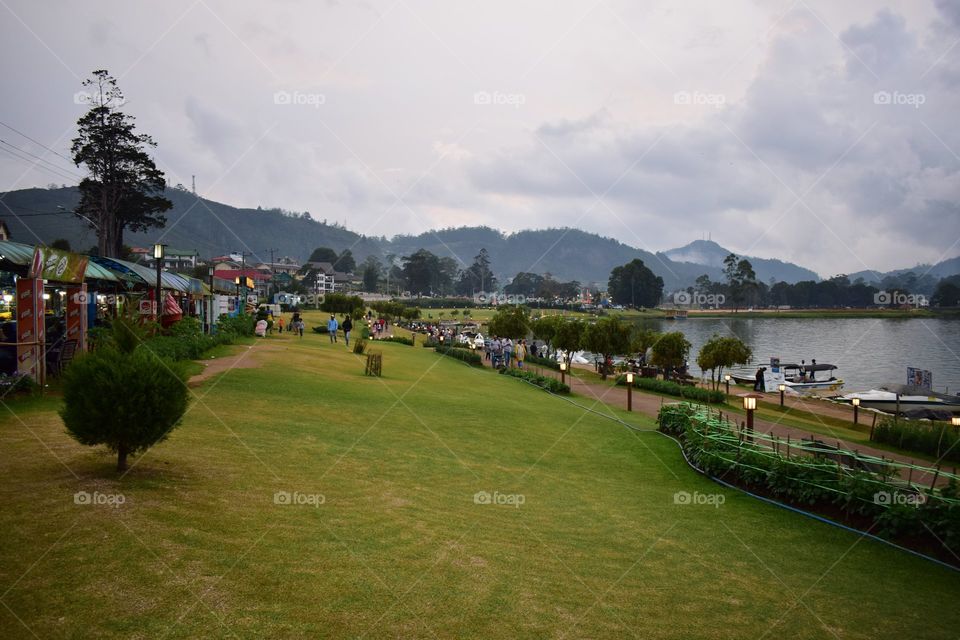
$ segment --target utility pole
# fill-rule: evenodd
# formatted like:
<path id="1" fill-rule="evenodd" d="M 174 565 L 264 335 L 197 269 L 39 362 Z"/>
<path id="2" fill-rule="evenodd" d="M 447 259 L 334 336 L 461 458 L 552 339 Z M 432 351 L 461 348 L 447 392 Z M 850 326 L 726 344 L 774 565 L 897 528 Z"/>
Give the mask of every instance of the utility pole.
<path id="1" fill-rule="evenodd" d="M 195 196 L 196 196 L 196 184 L 195 175 L 192 175 L 192 191 Z"/>

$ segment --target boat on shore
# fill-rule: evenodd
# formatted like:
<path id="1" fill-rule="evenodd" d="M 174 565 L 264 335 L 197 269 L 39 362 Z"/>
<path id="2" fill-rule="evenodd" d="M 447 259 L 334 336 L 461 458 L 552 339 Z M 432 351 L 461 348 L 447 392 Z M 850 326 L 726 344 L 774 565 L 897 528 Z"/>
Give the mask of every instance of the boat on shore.
<path id="1" fill-rule="evenodd" d="M 784 385 L 788 391 L 804 395 L 821 395 L 828 392 L 836 392 L 843 388 L 845 382 L 833 373 L 839 368 L 835 365 L 824 363 L 802 364 L 792 364 L 772 363 L 764 372 L 764 392 L 778 392 L 780 383 Z"/>
<path id="2" fill-rule="evenodd" d="M 880 411 L 891 414 L 903 414 L 907 415 L 924 414 L 946 415 L 960 412 L 960 396 L 938 393 L 924 388 L 907 385 L 896 385 L 892 384 L 862 392 L 849 393 L 834 399 L 841 402 L 849 403 L 855 398 L 860 399 L 860 407 Z"/>

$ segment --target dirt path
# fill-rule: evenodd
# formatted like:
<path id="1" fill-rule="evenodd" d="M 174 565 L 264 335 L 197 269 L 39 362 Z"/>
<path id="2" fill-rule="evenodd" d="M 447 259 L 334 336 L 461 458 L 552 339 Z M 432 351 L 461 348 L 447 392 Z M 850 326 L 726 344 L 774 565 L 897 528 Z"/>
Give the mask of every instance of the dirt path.
<path id="1" fill-rule="evenodd" d="M 263 365 L 258 355 L 262 353 L 277 351 L 279 346 L 275 343 L 259 341 L 253 345 L 242 345 L 238 353 L 232 355 L 197 361 L 204 366 L 204 371 L 191 377 L 188 382 L 188 386 L 194 387 L 199 385 L 213 376 L 234 369 L 242 369 L 257 368 Z"/>

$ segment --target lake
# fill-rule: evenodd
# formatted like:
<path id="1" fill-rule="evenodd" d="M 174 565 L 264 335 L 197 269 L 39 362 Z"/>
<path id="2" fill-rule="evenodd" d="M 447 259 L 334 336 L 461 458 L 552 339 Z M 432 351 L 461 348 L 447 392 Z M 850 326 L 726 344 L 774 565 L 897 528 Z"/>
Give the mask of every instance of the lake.
<path id="1" fill-rule="evenodd" d="M 690 318 L 685 320 L 654 319 L 640 321 L 643 325 L 658 331 L 682 331 L 693 345 L 690 354 L 691 374 L 700 372 L 694 361 L 700 348 L 714 333 L 737 336 L 754 350 L 754 366 L 743 369 L 751 375 L 759 364 L 767 364 L 771 356 L 779 357 L 783 363 L 815 360 L 839 366 L 836 376 L 845 381 L 844 392 L 871 389 L 885 383 L 906 383 L 906 370 L 908 365 L 932 371 L 934 391 L 960 393 L 960 320 L 923 318 L 901 319 L 874 319 L 866 318 L 844 319 L 817 318 L 787 319 Z"/>

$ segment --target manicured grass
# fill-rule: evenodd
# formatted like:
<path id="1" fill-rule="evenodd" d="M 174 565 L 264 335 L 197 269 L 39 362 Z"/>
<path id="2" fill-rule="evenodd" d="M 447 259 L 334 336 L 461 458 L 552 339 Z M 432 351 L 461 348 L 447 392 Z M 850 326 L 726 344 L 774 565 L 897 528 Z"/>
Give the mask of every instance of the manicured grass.
<path id="1" fill-rule="evenodd" d="M 424 349 L 382 343 L 384 378 L 364 378 L 362 360 L 340 345 L 309 333 L 302 339 L 287 335 L 268 337 L 253 354 L 260 368 L 233 369 L 202 384 L 183 425 L 166 441 L 139 458 L 124 478 L 115 476 L 112 454 L 73 443 L 56 414 L 57 397 L 11 401 L 1 420 L 0 551 L 0 637 L 69 637 L 398 637 L 481 638 L 605 637 L 682 638 L 953 638 L 960 623 L 959 575 L 872 541 L 721 488 L 689 470 L 675 444 L 652 430 L 638 433 L 491 371 L 472 368 Z M 119 507 L 74 504 L 77 491 L 125 496 Z M 678 491 L 723 496 L 722 506 L 674 504 Z M 274 504 L 278 490 L 326 498 L 320 506 Z M 474 503 L 479 491 L 522 497 L 522 505 Z M 653 430 L 652 420 L 599 405 L 599 409 Z"/>

